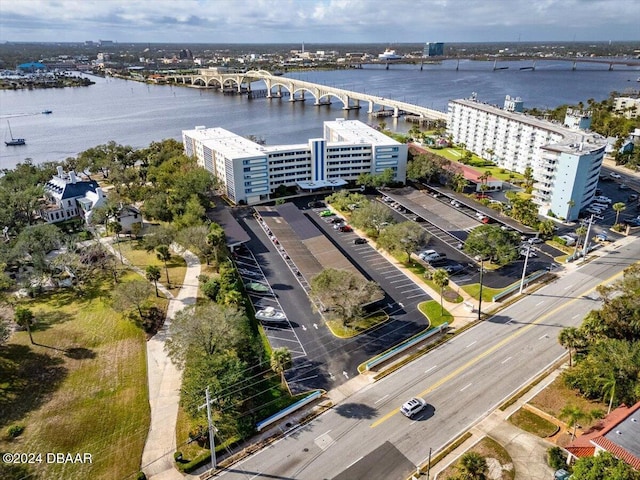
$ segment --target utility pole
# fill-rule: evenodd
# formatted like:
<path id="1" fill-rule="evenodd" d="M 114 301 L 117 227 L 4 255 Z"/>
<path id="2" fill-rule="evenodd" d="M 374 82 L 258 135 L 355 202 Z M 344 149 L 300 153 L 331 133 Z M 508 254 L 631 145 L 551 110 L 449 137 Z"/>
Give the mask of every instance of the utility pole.
<path id="1" fill-rule="evenodd" d="M 481 319 L 482 294 L 483 290 L 483 274 L 484 266 L 483 268 L 484 260 L 484 259 L 481 255 L 481 264 L 479 281 L 480 283 L 479 297 L 478 316 L 478 321 L 482 320 Z"/>
<path id="2" fill-rule="evenodd" d="M 519 294 L 522 294 L 523 292 L 525 276 L 526 276 L 526 270 L 529 257 L 530 249 L 533 247 L 530 243 L 527 247 L 526 252 L 521 281 L 519 292 Z"/>
<path id="3" fill-rule="evenodd" d="M 588 242 L 592 225 L 593 219 L 593 213 L 590 217 L 588 226 L 584 241 L 583 252 L 583 259 L 581 263 L 584 263 L 586 259 L 586 256 L 588 252 Z"/>
<path id="4" fill-rule="evenodd" d="M 429 449 L 429 453 L 427 471 L 427 480 L 431 479 L 430 478 L 430 474 L 431 458 L 432 448 L 430 447 Z"/>
<path id="5" fill-rule="evenodd" d="M 198 411 L 206 406 L 207 410 L 208 427 L 210 448 L 212 464 L 212 468 L 214 471 L 217 467 L 215 448 L 215 433 L 216 429 L 213 424 L 212 420 L 211 411 L 211 401 L 209 391 L 209 386 L 207 386 L 205 392 L 206 400 L 206 404 L 198 407 Z"/>

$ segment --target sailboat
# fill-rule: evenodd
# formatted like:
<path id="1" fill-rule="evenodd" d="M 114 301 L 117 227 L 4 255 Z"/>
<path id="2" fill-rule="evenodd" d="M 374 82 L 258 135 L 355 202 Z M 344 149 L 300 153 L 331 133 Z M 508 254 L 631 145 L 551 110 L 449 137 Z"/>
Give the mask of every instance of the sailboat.
<path id="1" fill-rule="evenodd" d="M 14 146 L 25 145 L 27 141 L 23 138 L 14 138 L 11 129 L 9 121 L 7 121 L 10 135 L 10 140 L 8 141 L 5 140 L 5 145 L 8 146 Z"/>

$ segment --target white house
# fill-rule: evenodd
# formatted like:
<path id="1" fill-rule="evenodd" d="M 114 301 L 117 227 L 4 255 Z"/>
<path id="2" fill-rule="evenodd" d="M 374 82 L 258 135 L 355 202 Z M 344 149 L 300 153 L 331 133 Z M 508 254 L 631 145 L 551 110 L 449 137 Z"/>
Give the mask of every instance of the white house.
<path id="1" fill-rule="evenodd" d="M 104 193 L 95 180 L 80 180 L 74 171 L 65 173 L 62 166 L 57 166 L 57 174 L 44 186 L 46 204 L 40 211 L 41 216 L 47 223 L 56 223 L 75 218 L 81 218 L 88 223 L 94 210 L 104 204 L 106 200 Z"/>

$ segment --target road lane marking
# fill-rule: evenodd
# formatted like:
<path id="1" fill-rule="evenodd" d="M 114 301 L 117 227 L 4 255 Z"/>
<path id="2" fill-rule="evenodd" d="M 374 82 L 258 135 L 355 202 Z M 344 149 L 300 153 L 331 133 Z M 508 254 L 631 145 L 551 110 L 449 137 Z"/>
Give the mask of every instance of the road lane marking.
<path id="1" fill-rule="evenodd" d="M 427 373 L 431 371 L 436 368 L 438 367 L 435 365 L 431 367 L 424 372 L 425 373 Z"/>
<path id="2" fill-rule="evenodd" d="M 470 383 L 461 389 L 460 390 L 461 392 L 465 390 L 473 384 L 471 383 Z"/>
<path id="3" fill-rule="evenodd" d="M 544 303 L 544 300 L 540 302 L 535 305 L 536 306 L 538 306 Z"/>
<path id="4" fill-rule="evenodd" d="M 364 458 L 364 456 L 362 456 L 347 466 L 346 469 L 347 469 L 354 465 Z"/>
<path id="5" fill-rule="evenodd" d="M 504 360 L 500 363 L 503 364 L 510 360 L 512 357 L 510 356 L 508 357 Z"/>
<path id="6" fill-rule="evenodd" d="M 574 319 L 580 316 L 581 316 L 581 314 L 577 314 L 573 316 L 572 319 Z"/>
<path id="7" fill-rule="evenodd" d="M 314 441 L 319 439 L 324 436 L 330 433 L 332 431 L 331 429 L 326 432 L 320 435 L 314 439 Z"/>
<path id="8" fill-rule="evenodd" d="M 464 348 L 468 348 L 470 347 L 476 343 L 478 342 L 476 341 L 471 342 L 469 345 L 468 345 Z"/>
<path id="9" fill-rule="evenodd" d="M 373 403 L 376 404 L 382 401 L 388 397 L 389 397 L 389 394 L 388 394 L 384 396 L 378 400 Z"/>
<path id="10" fill-rule="evenodd" d="M 441 379 L 416 396 L 424 397 L 435 390 L 459 375 L 483 359 L 501 348 L 511 341 L 558 312 L 565 309 L 570 305 L 580 300 L 580 296 L 560 305 L 534 321 L 517 330 L 513 333 L 496 344 L 489 348 Z M 392 417 L 400 411 L 397 407 L 371 424 L 369 428 L 375 428 Z M 589 294 L 596 290 L 599 285 L 609 283 L 623 275 L 625 271 L 621 271 L 605 280 L 599 284 L 586 291 L 583 295 Z M 453 343 L 451 341 L 446 343 Z"/>

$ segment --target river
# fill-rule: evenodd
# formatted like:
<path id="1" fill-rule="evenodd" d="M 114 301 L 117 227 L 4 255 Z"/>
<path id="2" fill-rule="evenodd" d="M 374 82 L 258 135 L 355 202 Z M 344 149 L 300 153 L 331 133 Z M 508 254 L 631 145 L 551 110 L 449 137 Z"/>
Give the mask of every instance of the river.
<path id="1" fill-rule="evenodd" d="M 9 120 L 13 135 L 28 140 L 25 146 L 0 146 L 0 168 L 11 168 L 30 157 L 34 163 L 63 160 L 91 147 L 111 140 L 135 147 L 146 147 L 150 142 L 170 138 L 181 139 L 181 131 L 199 125 L 222 127 L 241 135 L 254 135 L 265 140 L 267 144 L 306 143 L 307 138 L 322 137 L 322 122 L 341 117 L 377 123 L 366 113 L 366 109 L 343 111 L 339 102 L 320 107 L 312 106 L 312 101 L 291 103 L 286 100 L 249 99 L 245 96 L 225 95 L 216 91 L 173 86 L 152 85 L 110 78 L 91 77 L 97 84 L 88 87 L 30 90 L 0 91 L 0 130 L 3 140 L 9 137 L 7 121 Z M 537 61 L 536 71 L 520 70 L 527 62 L 503 62 L 509 69 L 493 71 L 493 62 L 461 61 L 457 72 L 453 62 L 446 61 L 441 65 L 424 65 L 423 71 L 417 65 L 391 65 L 389 70 L 376 66 L 349 70 L 294 72 L 291 77 L 417 104 L 445 111 L 449 99 L 468 98 L 475 91 L 480 101 L 502 105 L 505 95 L 522 97 L 525 107 L 551 108 L 565 103 L 574 104 L 588 99 L 603 100 L 612 92 L 639 88 L 640 68 L 617 66 L 610 72 L 604 64 L 578 64 L 578 70 L 572 72 L 570 63 L 555 61 Z M 407 131 L 411 125 L 401 119 L 386 118 L 385 122 L 392 130 Z M 50 115 L 41 114 L 45 110 L 52 110 Z M 252 88 L 265 88 L 263 83 Z"/>

